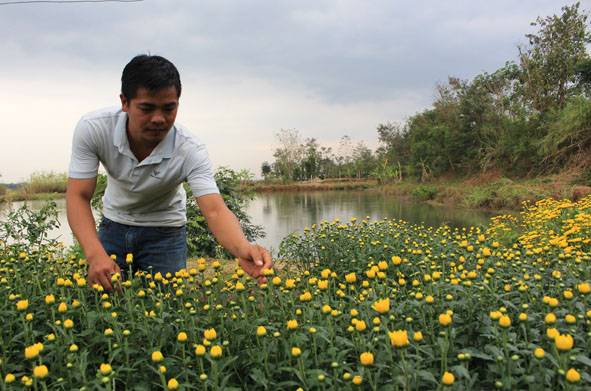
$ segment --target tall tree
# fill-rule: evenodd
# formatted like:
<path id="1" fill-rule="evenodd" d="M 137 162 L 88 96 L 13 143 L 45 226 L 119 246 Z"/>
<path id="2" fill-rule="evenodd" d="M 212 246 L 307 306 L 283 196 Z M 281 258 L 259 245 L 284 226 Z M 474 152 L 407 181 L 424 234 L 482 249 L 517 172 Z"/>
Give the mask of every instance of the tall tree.
<path id="1" fill-rule="evenodd" d="M 272 172 L 272 168 L 270 164 L 266 161 L 264 161 L 261 165 L 261 173 L 264 179 L 267 180 L 269 176 L 270 176 Z"/>
<path id="2" fill-rule="evenodd" d="M 303 148 L 302 167 L 301 166 L 302 178 L 300 179 L 308 180 L 319 176 L 320 164 L 322 156 L 320 150 L 319 151 L 320 146 L 315 138 L 306 138 Z"/>
<path id="3" fill-rule="evenodd" d="M 380 146 L 376 151 L 376 153 L 381 160 L 387 159 L 393 163 L 407 160 L 410 155 L 410 134 L 407 127 L 400 124 L 387 122 L 387 123 L 378 125 L 377 129 Z"/>
<path id="4" fill-rule="evenodd" d="M 276 159 L 274 166 L 277 177 L 281 178 L 288 181 L 296 180 L 299 172 L 299 166 L 302 159 L 303 151 L 303 147 L 301 143 L 301 137 L 299 131 L 296 129 L 282 129 L 274 135 L 279 143 L 273 155 Z"/>
<path id="5" fill-rule="evenodd" d="M 587 57 L 586 47 L 591 41 L 591 36 L 586 29 L 587 15 L 579 12 L 580 3 L 576 3 L 571 6 L 562 7 L 562 16 L 555 15 L 544 18 L 539 17 L 532 25 L 541 27 L 538 33 L 525 35 L 529 40 L 529 47 L 519 47 L 520 63 L 526 88 L 527 97 L 537 112 L 545 113 L 553 109 L 561 109 L 565 107 L 568 98 L 577 91 L 575 66 Z"/>

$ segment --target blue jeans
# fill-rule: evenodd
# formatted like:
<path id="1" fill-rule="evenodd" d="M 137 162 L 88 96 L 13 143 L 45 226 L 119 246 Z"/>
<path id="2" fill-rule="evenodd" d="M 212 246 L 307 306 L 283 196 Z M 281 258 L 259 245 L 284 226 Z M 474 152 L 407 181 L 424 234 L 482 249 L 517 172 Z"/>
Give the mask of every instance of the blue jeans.
<path id="1" fill-rule="evenodd" d="M 125 225 L 113 221 L 103 216 L 98 229 L 98 237 L 108 255 L 116 255 L 116 262 L 124 275 L 129 271 L 129 266 L 126 262 L 126 256 L 129 252 L 133 255 L 132 272 L 140 270 L 154 274 L 160 272 L 164 278 L 167 272 L 172 274 L 186 267 L 187 252 L 186 233 L 186 227 L 150 227 Z"/>

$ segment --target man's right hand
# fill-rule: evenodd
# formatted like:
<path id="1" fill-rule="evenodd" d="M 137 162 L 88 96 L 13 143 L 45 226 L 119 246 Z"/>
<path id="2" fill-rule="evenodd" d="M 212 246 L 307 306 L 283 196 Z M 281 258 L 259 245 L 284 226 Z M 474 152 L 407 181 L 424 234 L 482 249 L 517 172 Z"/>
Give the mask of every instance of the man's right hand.
<path id="1" fill-rule="evenodd" d="M 120 269 L 116 262 L 111 259 L 110 257 L 105 254 L 92 260 L 88 260 L 89 264 L 88 271 L 88 281 L 90 286 L 92 287 L 96 284 L 102 286 L 105 291 L 110 294 L 115 290 L 111 279 L 113 274 L 121 273 Z"/>

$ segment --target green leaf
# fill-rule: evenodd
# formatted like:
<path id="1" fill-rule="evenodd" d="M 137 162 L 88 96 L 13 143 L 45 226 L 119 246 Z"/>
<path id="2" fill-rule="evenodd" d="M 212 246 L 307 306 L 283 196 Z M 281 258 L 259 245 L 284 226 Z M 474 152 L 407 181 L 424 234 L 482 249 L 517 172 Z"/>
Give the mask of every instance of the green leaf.
<path id="1" fill-rule="evenodd" d="M 591 358 L 590 360 L 587 356 L 581 355 L 577 355 L 575 360 L 589 367 L 591 367 Z"/>
<path id="2" fill-rule="evenodd" d="M 432 383 L 437 384 L 439 383 L 437 379 L 434 377 L 432 373 L 426 370 L 420 370 L 416 372 L 416 373 L 418 377 L 424 380 Z"/>

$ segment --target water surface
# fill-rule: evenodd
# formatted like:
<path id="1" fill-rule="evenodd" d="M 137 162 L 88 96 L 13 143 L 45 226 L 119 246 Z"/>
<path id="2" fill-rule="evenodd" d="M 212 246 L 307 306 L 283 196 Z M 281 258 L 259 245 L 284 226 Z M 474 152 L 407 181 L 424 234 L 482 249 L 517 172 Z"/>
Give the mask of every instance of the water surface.
<path id="1" fill-rule="evenodd" d="M 453 228 L 488 225 L 490 218 L 496 213 L 446 206 L 439 206 L 405 199 L 369 190 L 356 190 L 354 191 L 278 192 L 257 194 L 248 203 L 246 210 L 254 224 L 262 225 L 267 234 L 265 238 L 259 239 L 257 242 L 276 254 L 282 239 L 288 235 L 302 233 L 304 228 L 326 220 L 331 222 L 338 218 L 344 222 L 354 217 L 371 221 L 384 219 L 401 220 L 414 224 L 437 227 L 447 225 Z M 67 223 L 65 199 L 57 199 L 58 215 L 61 227 L 51 232 L 51 237 L 56 238 L 68 246 L 73 244 L 72 234 Z M 7 208 L 19 209 L 25 202 L 15 202 L 10 205 L 0 203 L 0 220 L 4 220 Z M 27 205 L 34 210 L 39 210 L 46 201 L 27 201 Z"/>

